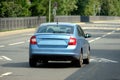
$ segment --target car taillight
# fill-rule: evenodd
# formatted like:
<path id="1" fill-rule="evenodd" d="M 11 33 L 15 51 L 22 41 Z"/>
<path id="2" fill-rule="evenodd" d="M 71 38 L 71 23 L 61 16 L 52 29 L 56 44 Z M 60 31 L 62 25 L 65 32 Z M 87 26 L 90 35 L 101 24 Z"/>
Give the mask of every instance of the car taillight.
<path id="1" fill-rule="evenodd" d="M 36 40 L 36 36 L 32 36 L 30 40 L 30 44 L 36 44 L 37 43 Z"/>
<path id="2" fill-rule="evenodd" d="M 70 37 L 70 39 L 68 43 L 68 45 L 76 45 L 77 41 L 76 38 L 72 37 Z"/>

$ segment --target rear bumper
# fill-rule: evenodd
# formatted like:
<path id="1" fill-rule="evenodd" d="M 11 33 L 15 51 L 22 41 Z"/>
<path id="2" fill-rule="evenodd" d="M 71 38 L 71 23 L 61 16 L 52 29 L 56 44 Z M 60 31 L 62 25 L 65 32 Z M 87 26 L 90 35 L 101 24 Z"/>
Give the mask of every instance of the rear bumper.
<path id="1" fill-rule="evenodd" d="M 80 53 L 80 49 L 78 48 L 76 48 L 76 46 L 64 48 L 39 48 L 36 46 L 30 46 L 29 49 L 29 54 L 30 58 L 33 58 L 37 60 L 44 60 L 59 61 L 69 61 L 79 59 Z"/>
<path id="2" fill-rule="evenodd" d="M 66 61 L 77 60 L 78 58 L 78 56 L 68 55 L 39 55 L 41 54 L 37 55 L 39 54 L 35 55 L 36 54 L 33 55 L 29 58 L 34 58 L 34 59 L 42 61 L 47 61 L 45 60 L 50 61 Z"/>

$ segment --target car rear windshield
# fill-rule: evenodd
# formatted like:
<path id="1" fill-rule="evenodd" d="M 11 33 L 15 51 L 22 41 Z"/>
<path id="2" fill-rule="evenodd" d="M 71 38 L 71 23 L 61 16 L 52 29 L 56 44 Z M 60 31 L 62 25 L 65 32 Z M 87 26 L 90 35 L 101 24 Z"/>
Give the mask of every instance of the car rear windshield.
<path id="1" fill-rule="evenodd" d="M 73 34 L 74 29 L 73 26 L 59 25 L 49 25 L 45 26 L 42 26 L 38 28 L 37 33 L 62 33 L 69 34 Z"/>

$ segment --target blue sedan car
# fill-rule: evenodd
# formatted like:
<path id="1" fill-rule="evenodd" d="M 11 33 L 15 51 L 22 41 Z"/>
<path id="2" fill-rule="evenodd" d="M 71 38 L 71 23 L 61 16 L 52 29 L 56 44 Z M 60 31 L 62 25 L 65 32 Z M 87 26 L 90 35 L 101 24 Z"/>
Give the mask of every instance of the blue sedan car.
<path id="1" fill-rule="evenodd" d="M 71 61 L 72 64 L 81 67 L 83 63 L 89 64 L 90 54 L 90 46 L 86 38 L 88 38 L 91 36 L 88 34 L 84 34 L 84 32 L 79 25 L 72 23 L 55 22 L 53 23 L 44 23 L 40 25 L 34 35 L 30 38 L 29 53 L 29 63 L 30 67 L 36 67 L 38 62 L 43 63 L 48 63 L 48 61 Z"/>

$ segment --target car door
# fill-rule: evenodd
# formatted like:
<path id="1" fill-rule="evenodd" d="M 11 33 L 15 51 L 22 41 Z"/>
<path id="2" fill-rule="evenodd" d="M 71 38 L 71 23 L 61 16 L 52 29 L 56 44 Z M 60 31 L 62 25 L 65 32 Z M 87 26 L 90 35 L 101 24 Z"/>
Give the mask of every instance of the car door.
<path id="1" fill-rule="evenodd" d="M 88 47 L 88 43 L 86 39 L 85 40 L 85 36 L 84 32 L 80 26 L 78 24 L 77 28 L 78 32 L 78 36 L 79 36 L 82 43 L 83 53 L 83 57 L 86 58 L 87 56 Z"/>

